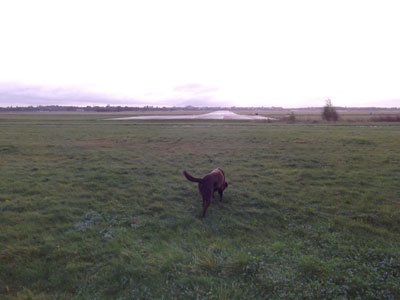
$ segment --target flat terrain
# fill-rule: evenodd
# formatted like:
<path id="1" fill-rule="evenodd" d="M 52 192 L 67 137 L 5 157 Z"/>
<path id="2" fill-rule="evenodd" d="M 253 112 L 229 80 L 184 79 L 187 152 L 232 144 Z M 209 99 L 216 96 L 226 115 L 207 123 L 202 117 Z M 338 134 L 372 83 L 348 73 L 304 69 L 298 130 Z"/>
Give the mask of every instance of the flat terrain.
<path id="1" fill-rule="evenodd" d="M 0 298 L 5 299 L 400 299 L 400 123 L 378 123 L 294 124 L 241 121 L 178 120 L 104 121 L 104 115 L 89 114 L 5 114 L 0 116 Z M 201 200 L 196 184 L 186 180 L 182 174 L 184 168 L 195 176 L 201 176 L 217 167 L 224 168 L 229 184 L 222 203 L 215 201 L 208 210 L 206 218 L 200 220 Z"/>
<path id="2" fill-rule="evenodd" d="M 175 114 L 171 113 L 164 115 L 147 115 L 128 117 L 121 117 L 109 119 L 106 120 L 136 120 L 143 119 L 141 120 L 160 119 L 168 120 L 177 119 L 196 119 L 219 120 L 276 120 L 264 116 L 254 115 L 237 114 L 230 111 L 224 110 L 220 110 L 218 111 L 214 111 L 209 113 L 197 114 Z"/>

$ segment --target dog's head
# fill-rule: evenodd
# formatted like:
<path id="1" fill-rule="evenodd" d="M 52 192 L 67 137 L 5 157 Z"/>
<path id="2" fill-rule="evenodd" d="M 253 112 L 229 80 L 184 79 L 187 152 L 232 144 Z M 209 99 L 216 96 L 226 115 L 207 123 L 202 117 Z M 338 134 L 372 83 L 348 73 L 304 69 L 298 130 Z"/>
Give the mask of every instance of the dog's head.
<path id="1" fill-rule="evenodd" d="M 228 186 L 228 184 L 225 180 L 225 174 L 224 172 L 221 168 L 217 168 L 222 174 L 224 178 L 224 182 L 222 186 L 222 190 L 225 190 Z"/>
<path id="2" fill-rule="evenodd" d="M 228 187 L 228 183 L 226 182 L 224 182 L 222 189 L 224 190 Z"/>

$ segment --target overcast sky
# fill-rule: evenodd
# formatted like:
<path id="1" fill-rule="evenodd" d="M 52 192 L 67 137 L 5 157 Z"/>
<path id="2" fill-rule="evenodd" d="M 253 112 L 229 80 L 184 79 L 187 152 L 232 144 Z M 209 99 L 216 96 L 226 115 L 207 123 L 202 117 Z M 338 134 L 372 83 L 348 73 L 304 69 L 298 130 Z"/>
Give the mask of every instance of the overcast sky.
<path id="1" fill-rule="evenodd" d="M 273 106 L 294 107 L 323 106 L 326 98 L 330 98 L 335 106 L 400 106 L 400 31 L 399 1 L 337 0 L 333 1 L 315 0 L 235 1 L 147 0 L 143 1 L 61 0 L 0 0 L 0 106 L 52 104 L 73 105 L 109 104 L 122 105 Z"/>

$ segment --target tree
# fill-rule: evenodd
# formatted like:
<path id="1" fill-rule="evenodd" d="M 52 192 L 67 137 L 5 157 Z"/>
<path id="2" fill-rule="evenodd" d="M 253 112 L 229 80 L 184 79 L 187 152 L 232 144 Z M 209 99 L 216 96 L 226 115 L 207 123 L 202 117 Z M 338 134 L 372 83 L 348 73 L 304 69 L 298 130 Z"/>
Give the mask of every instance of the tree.
<path id="1" fill-rule="evenodd" d="M 328 121 L 337 121 L 339 118 L 339 116 L 335 108 L 332 104 L 330 99 L 326 99 L 326 104 L 323 109 L 322 115 L 322 119 Z"/>

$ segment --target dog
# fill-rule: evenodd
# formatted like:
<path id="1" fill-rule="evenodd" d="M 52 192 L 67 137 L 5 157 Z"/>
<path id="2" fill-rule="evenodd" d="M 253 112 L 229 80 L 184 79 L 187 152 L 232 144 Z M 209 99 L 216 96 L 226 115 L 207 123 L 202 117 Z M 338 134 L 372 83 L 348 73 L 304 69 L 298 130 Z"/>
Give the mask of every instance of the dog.
<path id="1" fill-rule="evenodd" d="M 191 176 L 185 169 L 183 172 L 184 176 L 190 181 L 199 183 L 199 190 L 201 195 L 203 199 L 203 211 L 201 217 L 205 217 L 207 209 L 211 202 L 214 196 L 214 191 L 218 191 L 220 197 L 220 201 L 222 201 L 223 193 L 226 188 L 227 188 L 228 184 L 225 179 L 225 175 L 222 169 L 218 168 L 206 175 L 202 178 L 198 178 Z"/>

